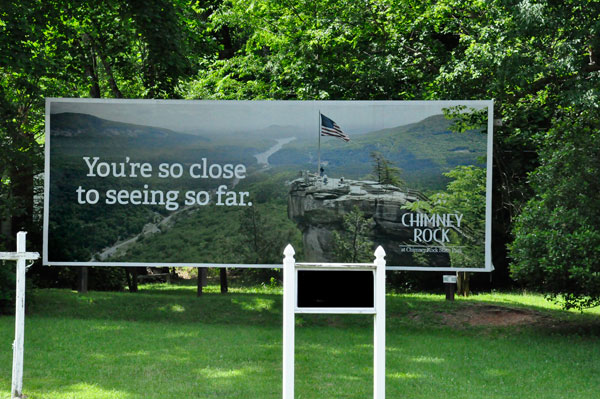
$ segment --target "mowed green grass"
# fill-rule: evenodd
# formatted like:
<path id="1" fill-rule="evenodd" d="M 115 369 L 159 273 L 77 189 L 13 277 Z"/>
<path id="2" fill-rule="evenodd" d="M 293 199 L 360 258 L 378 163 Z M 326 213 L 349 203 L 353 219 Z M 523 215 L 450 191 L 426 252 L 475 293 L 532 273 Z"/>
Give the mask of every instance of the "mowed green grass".
<path id="1" fill-rule="evenodd" d="M 216 286 L 208 286 L 203 297 L 197 299 L 193 285 L 144 285 L 138 294 L 92 292 L 82 295 L 66 290 L 39 290 L 29 294 L 33 297 L 26 320 L 24 393 L 31 399 L 236 398 L 281 398 L 282 364 L 282 298 L 280 289 L 264 287 L 252 289 L 233 288 L 229 294 L 221 295 Z M 447 303 L 441 295 L 415 294 L 388 294 L 387 302 L 386 398 L 600 398 L 600 311 L 595 309 L 582 313 L 561 311 L 538 295 L 506 294 L 477 295 Z M 372 317 L 363 315 L 297 315 L 296 320 L 296 398 L 372 398 Z M 4 316 L 0 318 L 0 398 L 10 398 L 14 317 Z M 485 321 L 490 316 L 528 316 L 531 320 L 508 325 Z"/>

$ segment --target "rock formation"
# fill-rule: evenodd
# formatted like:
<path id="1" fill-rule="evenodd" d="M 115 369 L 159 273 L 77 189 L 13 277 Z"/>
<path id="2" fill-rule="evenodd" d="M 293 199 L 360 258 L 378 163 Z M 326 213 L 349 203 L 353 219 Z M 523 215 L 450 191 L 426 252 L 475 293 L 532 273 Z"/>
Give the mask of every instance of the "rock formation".
<path id="1" fill-rule="evenodd" d="M 423 261 L 414 260 L 412 254 L 401 251 L 400 245 L 412 244 L 413 229 L 405 226 L 401 223 L 402 215 L 410 212 L 402 207 L 408 203 L 427 199 L 424 195 L 415 190 L 400 188 L 371 181 L 320 178 L 303 171 L 301 177 L 292 181 L 288 198 L 288 217 L 295 222 L 303 233 L 304 254 L 307 261 L 340 261 L 334 257 L 333 231 L 342 231 L 344 215 L 352 211 L 356 205 L 366 218 L 372 220 L 369 238 L 375 245 L 382 245 L 386 252 L 387 265 L 417 265 Z M 428 254 L 426 263 L 431 266 L 449 264 L 448 254 Z"/>

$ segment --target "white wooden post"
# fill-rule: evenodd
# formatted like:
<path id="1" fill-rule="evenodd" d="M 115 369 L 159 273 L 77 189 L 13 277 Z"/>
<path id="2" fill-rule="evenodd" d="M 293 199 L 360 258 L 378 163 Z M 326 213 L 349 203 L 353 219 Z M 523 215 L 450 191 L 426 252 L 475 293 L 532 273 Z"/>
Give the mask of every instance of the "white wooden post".
<path id="1" fill-rule="evenodd" d="M 283 272 L 283 386 L 283 399 L 294 399 L 295 313 L 334 314 L 374 314 L 374 358 L 373 399 L 385 399 L 385 323 L 386 301 L 385 292 L 385 275 L 386 269 L 385 252 L 381 246 L 375 250 L 375 262 L 362 264 L 324 263 L 295 263 L 293 246 L 289 245 L 284 249 Z M 296 307 L 297 293 L 297 270 L 320 270 L 368 270 L 374 272 L 374 299 L 372 308 L 367 307 L 327 308 Z"/>
<path id="2" fill-rule="evenodd" d="M 294 399 L 294 377 L 295 327 L 295 312 L 296 284 L 295 282 L 296 278 L 295 261 L 294 256 L 295 252 L 290 243 L 284 250 L 283 271 L 283 399 Z"/>
<path id="3" fill-rule="evenodd" d="M 19 232 L 17 235 L 17 252 L 0 252 L 0 260 L 9 260 L 17 262 L 16 273 L 15 339 L 13 345 L 13 362 L 12 375 L 11 398 L 22 398 L 23 374 L 24 336 L 25 306 L 25 284 L 26 260 L 33 260 L 41 258 L 38 252 L 26 252 L 26 232 Z"/>
<path id="4" fill-rule="evenodd" d="M 385 283 L 386 270 L 385 251 L 380 245 L 375 252 L 375 262 L 376 267 L 375 278 L 375 307 L 376 311 L 374 317 L 374 393 L 373 395 L 374 399 L 385 399 L 385 352 L 386 342 L 385 328 L 386 306 L 386 299 L 385 295 L 386 291 Z"/>
<path id="5" fill-rule="evenodd" d="M 11 394 L 13 399 L 22 397 L 23 377 L 24 336 L 25 308 L 25 285 L 26 259 L 22 257 L 17 258 L 16 277 L 16 297 L 15 320 L 15 339 L 13 345 L 13 358 L 12 381 Z M 26 232 L 17 232 L 17 253 L 22 253 L 26 252 Z"/>

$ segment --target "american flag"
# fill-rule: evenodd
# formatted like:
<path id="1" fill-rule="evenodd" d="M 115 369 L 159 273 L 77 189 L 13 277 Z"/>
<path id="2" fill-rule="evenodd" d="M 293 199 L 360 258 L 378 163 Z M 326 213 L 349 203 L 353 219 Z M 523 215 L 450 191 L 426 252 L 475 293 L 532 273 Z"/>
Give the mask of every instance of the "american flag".
<path id="1" fill-rule="evenodd" d="M 349 136 L 343 132 L 339 125 L 336 124 L 333 120 L 322 114 L 321 115 L 321 136 L 331 136 L 339 138 L 347 142 L 350 140 Z"/>

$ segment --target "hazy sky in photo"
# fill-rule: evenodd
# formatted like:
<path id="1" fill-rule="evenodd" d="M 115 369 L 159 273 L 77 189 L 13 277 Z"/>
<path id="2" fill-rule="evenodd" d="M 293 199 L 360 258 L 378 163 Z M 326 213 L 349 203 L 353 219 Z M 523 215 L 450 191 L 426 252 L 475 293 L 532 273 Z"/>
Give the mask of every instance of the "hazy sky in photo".
<path id="1" fill-rule="evenodd" d="M 484 108 L 491 102 L 485 101 L 417 101 L 411 102 L 389 101 L 196 101 L 170 100 L 113 100 L 91 99 L 51 99 L 51 113 L 75 112 L 88 114 L 108 120 L 170 129 L 174 131 L 190 133 L 204 133 L 211 131 L 226 133 L 237 132 L 244 133 L 267 128 L 274 125 L 293 127 L 307 135 L 315 134 L 318 128 L 318 119 L 319 111 L 335 121 L 347 134 L 357 134 L 414 123 L 436 114 L 441 114 L 443 108 L 463 104 L 476 109 Z"/>

